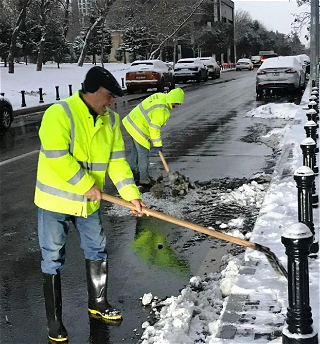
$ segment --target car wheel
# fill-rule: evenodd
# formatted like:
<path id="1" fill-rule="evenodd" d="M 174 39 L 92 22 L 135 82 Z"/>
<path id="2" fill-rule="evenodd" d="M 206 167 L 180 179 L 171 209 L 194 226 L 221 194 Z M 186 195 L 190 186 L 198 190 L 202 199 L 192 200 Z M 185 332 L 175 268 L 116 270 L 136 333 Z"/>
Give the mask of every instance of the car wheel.
<path id="1" fill-rule="evenodd" d="M 157 91 L 160 92 L 164 92 L 164 81 L 163 77 L 160 81 L 160 82 L 157 87 Z"/>
<path id="2" fill-rule="evenodd" d="M 257 100 L 262 98 L 263 94 L 263 91 L 261 90 L 256 90 L 256 98 Z"/>
<path id="3" fill-rule="evenodd" d="M 0 116 L 1 116 L 0 121 L 0 127 L 3 129 L 9 129 L 11 125 L 13 119 L 13 115 L 11 110 L 9 107 L 5 106 L 3 106 L 0 111 L 1 111 Z"/>
<path id="4" fill-rule="evenodd" d="M 127 91 L 129 94 L 133 94 L 134 92 L 134 91 L 133 87 L 129 86 L 127 86 Z"/>
<path id="5" fill-rule="evenodd" d="M 175 80 L 174 77 L 171 81 L 170 85 L 169 86 L 169 90 L 175 89 Z"/>

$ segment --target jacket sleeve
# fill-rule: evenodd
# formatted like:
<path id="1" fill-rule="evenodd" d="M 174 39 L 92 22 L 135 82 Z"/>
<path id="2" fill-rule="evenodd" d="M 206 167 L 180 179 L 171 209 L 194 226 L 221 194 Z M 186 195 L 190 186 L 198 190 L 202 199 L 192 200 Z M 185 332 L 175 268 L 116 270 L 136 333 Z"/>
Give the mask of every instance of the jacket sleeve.
<path id="1" fill-rule="evenodd" d="M 46 162 L 53 171 L 57 174 L 59 178 L 72 185 L 76 193 L 83 195 L 94 185 L 95 181 L 80 165 L 74 157 L 70 154 L 69 149 L 71 141 L 71 134 L 70 121 L 60 104 L 56 104 L 47 109 L 43 117 L 39 133 L 41 144 L 41 155 L 45 156 Z"/>
<path id="2" fill-rule="evenodd" d="M 150 112 L 150 123 L 149 125 L 150 139 L 154 147 L 160 147 L 162 146 L 161 133 L 161 127 L 166 123 L 170 116 L 170 111 L 166 108 L 156 108 Z"/>
<path id="3" fill-rule="evenodd" d="M 140 193 L 134 181 L 132 172 L 128 163 L 125 156 L 125 147 L 120 128 L 120 120 L 118 114 L 115 114 L 115 124 L 113 129 L 114 133 L 114 137 L 113 144 L 111 151 L 110 159 L 108 165 L 107 171 L 112 181 L 116 187 L 120 195 L 124 200 L 129 201 L 136 199 L 141 199 Z"/>

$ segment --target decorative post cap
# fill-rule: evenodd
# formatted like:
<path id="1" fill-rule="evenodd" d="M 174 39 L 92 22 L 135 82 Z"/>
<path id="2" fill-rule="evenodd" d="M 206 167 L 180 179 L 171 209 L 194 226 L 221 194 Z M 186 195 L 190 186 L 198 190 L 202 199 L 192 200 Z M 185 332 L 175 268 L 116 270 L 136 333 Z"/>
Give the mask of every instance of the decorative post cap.
<path id="1" fill-rule="evenodd" d="M 314 121 L 310 120 L 312 121 L 307 121 L 304 126 L 305 127 L 316 127 L 317 125 Z"/>
<path id="2" fill-rule="evenodd" d="M 295 176 L 303 176 L 301 177 L 306 176 L 313 176 L 314 174 L 313 170 L 310 168 L 306 166 L 303 166 L 299 167 L 299 168 L 295 170 L 294 175 Z"/>
<path id="3" fill-rule="evenodd" d="M 314 109 L 308 109 L 306 112 L 306 114 L 317 114 L 317 111 Z"/>
<path id="4" fill-rule="evenodd" d="M 282 236 L 289 239 L 301 239 L 313 237 L 313 235 L 311 231 L 307 225 L 301 222 L 291 225 L 289 228 L 285 229 Z"/>
<path id="5" fill-rule="evenodd" d="M 307 146 L 314 145 L 315 147 L 316 143 L 311 137 L 309 137 L 305 139 L 301 142 L 301 145 Z"/>

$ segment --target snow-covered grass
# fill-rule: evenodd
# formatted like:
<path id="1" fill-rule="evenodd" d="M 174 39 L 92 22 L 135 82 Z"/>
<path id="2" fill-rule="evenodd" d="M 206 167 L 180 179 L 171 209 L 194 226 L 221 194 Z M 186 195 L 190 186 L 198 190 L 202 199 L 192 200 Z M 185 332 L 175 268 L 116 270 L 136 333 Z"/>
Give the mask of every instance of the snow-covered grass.
<path id="1" fill-rule="evenodd" d="M 72 85 L 72 92 L 81 89 L 81 85 L 88 70 L 95 65 L 91 64 L 84 64 L 83 67 L 78 67 L 77 64 L 61 64 L 59 70 L 56 63 L 47 63 L 43 66 L 42 71 L 36 71 L 36 65 L 32 64 L 26 65 L 18 62 L 15 66 L 15 73 L 9 74 L 7 69 L 0 63 L 0 93 L 5 93 L 5 97 L 11 101 L 14 110 L 20 109 L 22 101 L 21 92 L 23 89 L 25 92 L 25 100 L 27 107 L 38 106 L 40 98 L 39 93 L 39 88 L 43 88 L 43 99 L 45 104 L 56 102 L 56 90 L 55 86 L 59 86 L 59 90 L 60 100 L 69 96 L 69 85 Z M 108 63 L 103 66 L 110 71 L 115 77 L 121 86 L 125 84 L 125 74 L 131 64 L 115 63 Z"/>

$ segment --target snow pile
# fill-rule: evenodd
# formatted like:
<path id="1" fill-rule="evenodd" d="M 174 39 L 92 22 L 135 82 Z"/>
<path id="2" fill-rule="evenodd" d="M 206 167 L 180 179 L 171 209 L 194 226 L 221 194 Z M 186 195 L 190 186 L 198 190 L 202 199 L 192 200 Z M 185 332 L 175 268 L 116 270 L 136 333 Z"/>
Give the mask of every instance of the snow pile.
<path id="1" fill-rule="evenodd" d="M 255 206 L 258 208 L 260 208 L 264 198 L 265 194 L 265 186 L 256 182 L 257 181 L 253 181 L 249 184 L 245 184 L 237 189 L 225 194 L 221 194 L 221 201 L 226 204 L 236 203 L 242 206 Z"/>
<path id="2" fill-rule="evenodd" d="M 237 276 L 240 264 L 237 258 L 230 260 L 231 256 L 227 255 L 222 259 L 226 262 L 229 261 L 226 268 L 220 273 L 212 273 L 202 280 L 199 276 L 192 277 L 189 284 L 183 289 L 178 297 L 173 296 L 163 301 L 159 301 L 153 305 L 153 311 L 158 321 L 154 324 L 150 326 L 150 322 L 144 322 L 143 327 L 145 330 L 141 338 L 140 344 L 170 344 L 177 343 L 192 344 L 196 342 L 205 342 L 206 338 L 211 331 L 210 324 L 219 318 L 223 307 L 223 297 L 229 295 L 232 287 Z M 156 309 L 161 306 L 160 312 Z"/>
<path id="3" fill-rule="evenodd" d="M 292 103 L 283 103 L 279 104 L 273 103 L 268 103 L 270 104 L 262 105 L 257 108 L 255 108 L 246 113 L 244 117 L 260 117 L 272 119 L 272 118 L 283 119 L 289 120 L 294 118 L 299 107 L 300 106 Z"/>

